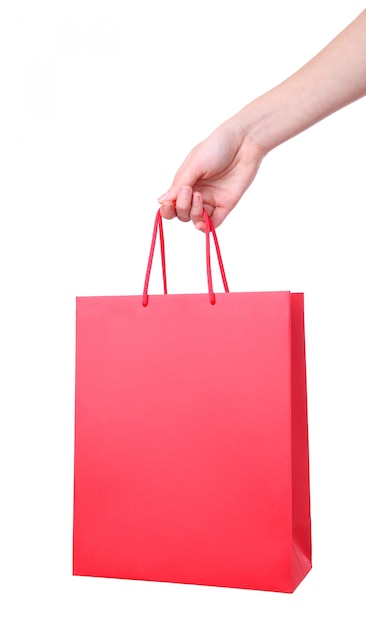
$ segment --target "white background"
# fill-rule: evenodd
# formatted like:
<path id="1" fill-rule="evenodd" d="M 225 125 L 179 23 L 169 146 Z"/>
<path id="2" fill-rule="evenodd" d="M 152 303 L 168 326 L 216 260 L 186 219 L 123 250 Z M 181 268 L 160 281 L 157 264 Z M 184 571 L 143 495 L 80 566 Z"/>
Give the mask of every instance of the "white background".
<path id="1" fill-rule="evenodd" d="M 218 232 L 231 291 L 296 289 L 305 292 L 314 568 L 293 595 L 171 584 L 71 577 L 72 539 L 75 297 L 81 295 L 141 294 L 157 199 L 168 188 L 174 173 L 190 149 L 238 109 L 297 70 L 363 10 L 362 2 L 252 2 L 227 0 L 163 1 L 1 0 L 0 9 L 1 204 L 0 214 L 1 501 L 0 621 L 6 626 L 34 623 L 41 625 L 228 624 L 364 624 L 365 546 L 365 320 L 365 100 L 358 101 L 276 149 L 265 160 L 253 184 Z M 165 221 L 170 289 L 174 292 L 205 292 L 204 238 L 192 225 Z M 161 292 L 161 278 L 156 264 L 151 285 L 152 292 Z"/>

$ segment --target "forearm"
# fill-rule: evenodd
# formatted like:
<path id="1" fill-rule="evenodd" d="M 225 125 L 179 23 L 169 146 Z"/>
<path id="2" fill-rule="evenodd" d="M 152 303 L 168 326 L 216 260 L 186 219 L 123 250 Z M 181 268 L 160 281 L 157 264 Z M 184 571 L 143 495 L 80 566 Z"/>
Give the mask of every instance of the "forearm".
<path id="1" fill-rule="evenodd" d="M 366 95 L 366 9 L 344 30 L 316 56 L 288 79 L 246 106 L 233 118 L 245 137 L 252 139 L 265 154 L 278 145 L 303 131 L 327 116 Z"/>

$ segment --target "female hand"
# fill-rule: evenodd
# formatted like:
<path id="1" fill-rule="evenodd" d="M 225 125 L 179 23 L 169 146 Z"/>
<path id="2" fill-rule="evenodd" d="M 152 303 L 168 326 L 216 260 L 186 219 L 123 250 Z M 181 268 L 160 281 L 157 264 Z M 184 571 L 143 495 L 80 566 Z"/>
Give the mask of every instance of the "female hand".
<path id="1" fill-rule="evenodd" d="M 196 146 L 188 155 L 178 170 L 169 191 L 158 199 L 161 204 L 161 215 L 168 219 L 176 217 L 185 222 L 192 220 L 197 229 L 204 231 L 203 207 L 210 216 L 215 227 L 219 226 L 238 202 L 255 177 L 264 154 L 263 150 L 244 132 L 242 125 L 235 116 L 222 124 L 205 140 Z"/>
<path id="2" fill-rule="evenodd" d="M 179 169 L 168 192 L 159 198 L 162 216 L 169 219 L 177 216 L 182 221 L 192 220 L 198 229 L 204 230 L 203 207 L 210 214 L 214 227 L 219 226 L 234 207 L 253 180 L 264 156 L 275 147 L 345 106 L 366 95 L 366 10 L 365 10 L 311 60 L 286 80 L 252 102 L 216 129 L 210 136 L 191 151 Z"/>

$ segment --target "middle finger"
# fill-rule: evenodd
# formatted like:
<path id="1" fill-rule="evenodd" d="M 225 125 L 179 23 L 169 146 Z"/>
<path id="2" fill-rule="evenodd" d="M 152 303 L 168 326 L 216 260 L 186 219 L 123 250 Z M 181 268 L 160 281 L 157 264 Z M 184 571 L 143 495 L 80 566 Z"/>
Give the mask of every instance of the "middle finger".
<path id="1" fill-rule="evenodd" d="M 188 186 L 183 186 L 179 192 L 176 201 L 176 210 L 177 216 L 181 221 L 188 222 L 190 219 L 190 214 L 192 198 L 192 188 Z"/>

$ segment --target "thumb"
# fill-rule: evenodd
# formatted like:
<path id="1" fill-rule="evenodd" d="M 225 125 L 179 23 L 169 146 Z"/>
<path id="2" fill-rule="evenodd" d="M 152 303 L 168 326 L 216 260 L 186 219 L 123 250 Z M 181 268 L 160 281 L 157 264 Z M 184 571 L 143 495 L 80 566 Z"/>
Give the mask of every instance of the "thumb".
<path id="1" fill-rule="evenodd" d="M 192 151 L 181 165 L 176 174 L 169 190 L 158 198 L 158 203 L 175 202 L 180 191 L 183 186 L 189 187 L 193 189 L 198 180 L 201 178 L 204 172 L 197 162 L 197 159 L 192 158 L 194 152 Z"/>
<path id="2" fill-rule="evenodd" d="M 189 187 L 193 190 L 193 187 L 196 182 L 197 178 L 194 178 L 193 181 L 187 177 L 185 178 L 181 178 L 178 180 L 175 178 L 172 185 L 169 190 L 158 198 L 158 203 L 163 204 L 172 202 L 174 203 L 176 201 L 177 197 L 183 186 L 185 187 Z"/>

